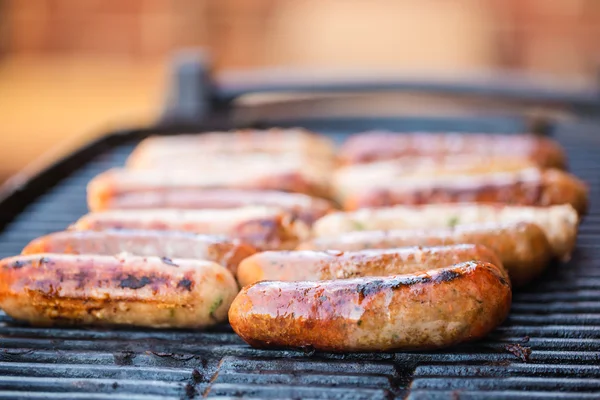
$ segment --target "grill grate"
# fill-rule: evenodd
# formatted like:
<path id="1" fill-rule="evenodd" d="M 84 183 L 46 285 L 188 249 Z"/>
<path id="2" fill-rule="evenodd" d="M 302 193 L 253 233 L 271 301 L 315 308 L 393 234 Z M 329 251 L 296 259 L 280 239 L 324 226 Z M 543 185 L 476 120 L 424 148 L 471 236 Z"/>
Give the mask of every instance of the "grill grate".
<path id="1" fill-rule="evenodd" d="M 0 312 L 0 398 L 121 399 L 147 399 L 207 397 L 360 399 L 417 398 L 479 398 L 483 395 L 506 398 L 533 398 L 551 395 L 556 398 L 597 398 L 600 391 L 600 246 L 600 207 L 592 201 L 592 207 L 581 227 L 577 249 L 570 263 L 552 266 L 539 281 L 516 293 L 509 319 L 485 340 L 438 352 L 416 353 L 315 354 L 282 350 L 264 351 L 252 349 L 241 341 L 227 325 L 208 332 L 142 330 L 138 329 L 33 328 L 14 322 Z M 86 212 L 85 185 L 95 174 L 122 163 L 135 144 L 121 144 L 92 159 L 30 205 L 0 233 L 0 257 L 17 254 L 28 241 L 38 236 L 62 229 Z M 571 125 L 558 130 L 557 136 L 568 152 L 572 171 L 590 184 L 592 200 L 600 198 L 600 140 L 593 136 L 595 126 Z M 518 346 L 511 352 L 506 349 L 509 344 L 532 349 L 530 356 L 520 355 Z"/>

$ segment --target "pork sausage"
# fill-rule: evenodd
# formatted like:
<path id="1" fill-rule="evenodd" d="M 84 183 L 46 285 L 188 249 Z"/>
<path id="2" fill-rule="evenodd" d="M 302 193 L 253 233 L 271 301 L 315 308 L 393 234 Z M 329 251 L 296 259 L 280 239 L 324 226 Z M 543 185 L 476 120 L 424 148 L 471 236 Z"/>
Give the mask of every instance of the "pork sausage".
<path id="1" fill-rule="evenodd" d="M 579 219 L 576 211 L 571 205 L 561 205 L 546 207 L 534 207 L 485 204 L 458 204 L 454 203 L 413 206 L 398 206 L 376 209 L 364 209 L 352 212 L 338 212 L 330 214 L 318 220 L 313 227 L 313 233 L 315 237 L 331 236 L 354 231 L 394 230 L 401 229 L 423 229 L 453 227 L 465 224 L 490 223 L 506 223 L 529 222 L 536 224 L 543 230 L 550 244 L 553 255 L 562 260 L 568 260 L 575 245 Z"/>
<path id="2" fill-rule="evenodd" d="M 451 245 L 465 243 L 483 245 L 491 250 L 497 255 L 508 272 L 513 286 L 520 286 L 530 281 L 543 271 L 552 257 L 551 247 L 542 229 L 534 223 L 525 222 L 515 223 L 490 223 L 467 225 L 459 225 L 455 227 L 424 229 L 414 229 L 383 231 L 357 231 L 338 235 L 315 238 L 299 245 L 298 250 L 319 250 L 356 251 L 367 249 L 380 249 L 410 246 L 432 246 Z"/>
<path id="3" fill-rule="evenodd" d="M 0 261 L 0 307 L 11 317 L 38 325 L 68 324 L 87 325 L 130 325 L 161 328 L 203 328 L 226 320 L 228 308 L 238 291 L 237 283 L 231 273 L 223 267 L 213 262 L 182 259 L 169 259 L 154 257 L 50 254 L 49 253 L 11 257 Z"/>
<path id="4" fill-rule="evenodd" d="M 229 313 L 229 320 L 235 332 L 251 345 L 258 348 L 281 347 L 304 348 L 339 352 L 362 351 L 417 350 L 439 349 L 459 343 L 484 337 L 506 318 L 511 304 L 511 287 L 503 271 L 492 264 L 484 262 L 470 261 L 421 273 L 383 277 L 370 277 L 312 282 L 289 282 L 265 281 L 243 288 L 232 304 Z"/>
<path id="5" fill-rule="evenodd" d="M 123 253 L 142 256 L 155 256 L 171 258 L 180 258 L 213 261 L 227 268 L 235 275 L 240 261 L 256 252 L 254 248 L 235 239 L 230 239 L 224 236 L 195 234 L 190 232 L 138 230 L 124 230 L 111 229 L 102 231 L 66 231 L 53 233 L 33 240 L 23 249 L 22 254 L 53 253 L 79 254 L 115 255 Z"/>
<path id="6" fill-rule="evenodd" d="M 263 280 L 290 281 L 306 281 L 336 279 L 343 279 L 367 276 L 385 276 L 411 273 L 438 268 L 467 261 L 482 261 L 491 263 L 502 269 L 502 264 L 492 251 L 480 245 L 465 244 L 461 245 L 422 248 L 417 247 L 365 250 L 349 252 L 344 252 L 332 250 L 326 251 L 271 251 L 258 253 L 242 261 L 238 270 L 238 281 L 242 287 Z"/>
<path id="7" fill-rule="evenodd" d="M 173 209 L 125 210 L 108 211 L 88 214 L 79 219 L 70 229 L 77 230 L 137 229 L 184 231 L 204 234 L 222 234 L 233 238 L 237 238 L 260 249 L 291 249 L 298 245 L 299 241 L 308 237 L 309 229 L 304 223 L 275 208 L 257 206 L 232 209 L 181 210 Z"/>
<path id="8" fill-rule="evenodd" d="M 428 133 L 418 132 L 401 134 L 390 132 L 373 131 L 352 136 L 343 144 L 338 154 L 341 163 L 348 164 L 371 162 L 377 160 L 392 159 L 404 156 L 418 156 L 437 157 L 450 154 L 459 155 L 502 156 L 510 155 L 514 157 L 519 156 L 532 160 L 541 167 L 546 167 L 564 169 L 567 163 L 565 154 L 560 145 L 551 139 L 527 134 L 514 135 L 496 134 L 438 133 Z"/>

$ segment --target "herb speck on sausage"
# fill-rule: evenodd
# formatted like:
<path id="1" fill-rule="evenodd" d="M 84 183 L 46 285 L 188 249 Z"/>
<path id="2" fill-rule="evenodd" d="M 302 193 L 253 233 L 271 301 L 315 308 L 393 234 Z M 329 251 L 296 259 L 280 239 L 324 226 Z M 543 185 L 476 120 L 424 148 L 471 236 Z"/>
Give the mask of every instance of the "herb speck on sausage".
<path id="1" fill-rule="evenodd" d="M 173 260 L 167 257 L 162 257 L 160 258 L 163 263 L 170 266 L 179 267 L 179 265 L 178 265 L 172 261 Z"/>

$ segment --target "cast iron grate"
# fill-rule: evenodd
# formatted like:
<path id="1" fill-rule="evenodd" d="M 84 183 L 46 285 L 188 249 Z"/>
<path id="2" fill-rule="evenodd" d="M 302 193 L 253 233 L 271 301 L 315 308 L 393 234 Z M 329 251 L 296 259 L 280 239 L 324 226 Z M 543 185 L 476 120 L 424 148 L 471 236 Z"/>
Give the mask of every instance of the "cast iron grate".
<path id="1" fill-rule="evenodd" d="M 419 353 L 317 354 L 281 350 L 267 351 L 255 350 L 243 343 L 227 325 L 207 332 L 141 330 L 137 329 L 33 328 L 14 322 L 0 312 L 0 398 L 97 399 L 149 399 L 207 397 L 358 399 L 419 398 L 479 398 L 484 395 L 505 398 L 597 398 L 600 391 L 600 246 L 600 207 L 593 200 L 591 209 L 582 226 L 577 250 L 569 264 L 552 266 L 538 282 L 515 294 L 512 311 L 507 321 L 485 340 L 438 352 Z M 122 163 L 133 147 L 131 143 L 118 146 L 88 162 L 30 205 L 0 233 L 0 257 L 17 254 L 30 239 L 65 227 L 86 212 L 85 185 L 97 173 Z M 570 125 L 558 130 L 557 136 L 568 152 L 571 170 L 590 184 L 592 200 L 600 198 L 600 141 L 593 136 L 595 127 Z"/>

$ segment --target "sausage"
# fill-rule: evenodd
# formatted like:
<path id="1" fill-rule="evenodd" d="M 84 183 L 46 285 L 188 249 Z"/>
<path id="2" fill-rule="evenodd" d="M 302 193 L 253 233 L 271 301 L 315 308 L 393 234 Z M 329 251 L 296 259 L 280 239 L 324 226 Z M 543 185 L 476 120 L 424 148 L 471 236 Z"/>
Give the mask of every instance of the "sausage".
<path id="1" fill-rule="evenodd" d="M 419 176 L 399 178 L 394 181 L 380 181 L 380 186 L 356 188 L 344 201 L 344 209 L 351 210 L 362 208 L 391 206 L 401 204 L 419 204 L 469 202 L 498 203 L 521 205 L 543 206 L 571 204 L 581 216 L 587 212 L 588 204 L 588 190 L 585 184 L 574 176 L 565 172 L 557 170 L 541 171 L 535 168 L 509 172 L 499 172 L 452 176 L 435 176 L 424 178 Z"/>
<path id="2" fill-rule="evenodd" d="M 334 158 L 335 148 L 333 142 L 327 138 L 299 128 L 292 129 L 242 130 L 230 132 L 215 132 L 170 136 L 157 136 L 148 138 L 142 141 L 134 150 L 127 161 L 127 166 L 133 168 L 145 167 L 147 165 L 154 165 L 162 159 L 171 159 L 175 157 L 195 157 L 208 154 L 223 154 L 238 155 L 246 153 L 283 154 L 305 154 L 315 158 L 330 159 Z"/>
<path id="3" fill-rule="evenodd" d="M 236 164 L 226 168 L 210 169 L 210 173 L 205 173 L 203 168 L 168 169 L 164 168 L 152 170 L 134 170 L 119 168 L 110 169 L 94 177 L 88 184 L 87 188 L 88 204 L 93 205 L 110 203 L 111 199 L 126 194 L 154 190 L 163 191 L 181 189 L 189 189 L 200 190 L 222 188 L 248 190 L 277 190 L 287 192 L 302 193 L 318 197 L 331 198 L 331 192 L 329 186 L 329 170 L 307 166 L 265 165 L 258 168 Z"/>
<path id="4" fill-rule="evenodd" d="M 243 190 L 229 189 L 211 189 L 201 190 L 182 188 L 164 188 L 125 193 L 111 197 L 100 197 L 92 196 L 88 199 L 90 211 L 101 211 L 113 209 L 148 209 L 159 208 L 200 209 L 209 208 L 213 209 L 226 208 L 234 208 L 257 205 L 273 207 L 278 207 L 301 219 L 309 224 L 333 210 L 333 205 L 327 200 L 298 193 L 288 193 L 276 191 Z"/>
<path id="5" fill-rule="evenodd" d="M 543 271 L 548 264 L 552 256 L 552 249 L 542 229 L 534 223 L 526 222 L 514 223 L 489 223 L 440 228 L 381 231 L 357 231 L 334 236 L 318 237 L 301 244 L 297 249 L 320 251 L 326 250 L 349 251 L 357 251 L 367 249 L 380 249 L 410 246 L 436 246 L 466 243 L 483 245 L 493 251 L 499 258 L 503 266 L 509 273 L 513 286 L 520 286 L 529 282 Z"/>
<path id="6" fill-rule="evenodd" d="M 137 229 L 148 230 L 164 230 L 193 232 L 201 234 L 220 234 L 239 239 L 259 249 L 291 249 L 298 245 L 299 241 L 307 238 L 310 229 L 301 221 L 295 220 L 289 215 L 276 208 L 264 207 L 244 207 L 233 209 L 179 210 L 175 209 L 119 210 L 91 213 L 85 215 L 72 225 L 70 229 L 75 230 Z"/>
<path id="7" fill-rule="evenodd" d="M 141 256 L 156 256 L 170 258 L 181 258 L 213 261 L 225 267 L 235 275 L 240 261 L 256 252 L 254 248 L 235 239 L 229 239 L 223 236 L 209 235 L 203 235 L 187 232 L 139 230 L 106 230 L 102 231 L 66 231 L 53 233 L 33 240 L 22 251 L 22 255 L 42 253 L 85 254 L 114 255 L 125 253 Z"/>
<path id="8" fill-rule="evenodd" d="M 546 207 L 534 207 L 485 204 L 438 204 L 414 206 L 398 206 L 376 209 L 364 209 L 352 212 L 338 212 L 329 214 L 317 221 L 313 227 L 313 233 L 315 237 L 331 236 L 354 231 L 362 231 L 409 229 L 423 229 L 452 227 L 466 224 L 489 223 L 506 223 L 529 222 L 536 224 L 543 230 L 550 244 L 553 255 L 562 260 L 568 260 L 575 245 L 579 219 L 576 211 L 571 205 L 561 205 Z"/>
<path id="9" fill-rule="evenodd" d="M 369 276 L 385 276 L 411 273 L 438 268 L 467 261 L 482 261 L 491 263 L 502 269 L 502 264 L 492 251 L 480 245 L 465 244 L 461 245 L 424 248 L 416 247 L 355 251 L 351 252 L 331 251 L 271 251 L 258 253 L 242 261 L 238 270 L 238 281 L 242 287 L 263 280 L 290 281 L 304 281 L 340 279 Z"/>
<path id="10" fill-rule="evenodd" d="M 509 154 L 514 157 L 520 156 L 531 160 L 543 168 L 552 168 L 565 169 L 567 163 L 565 154 L 560 145 L 553 140 L 529 134 L 511 135 L 498 134 L 430 133 L 417 132 L 401 134 L 389 132 L 373 131 L 352 136 L 343 144 L 338 154 L 340 163 L 345 164 L 365 163 L 379 160 L 392 159 L 407 156 L 417 156 L 438 157 L 451 154 L 457 155 L 502 156 Z"/>
<path id="11" fill-rule="evenodd" d="M 202 328 L 226 321 L 228 308 L 238 291 L 237 283 L 231 273 L 223 267 L 213 262 L 184 259 L 164 259 L 153 257 L 52 254 L 45 253 L 12 257 L 0 261 L 0 307 L 13 318 L 44 326 L 57 324 L 98 325 L 130 325 L 160 328 Z"/>
<path id="12" fill-rule="evenodd" d="M 265 281 L 243 288 L 232 304 L 229 313 L 229 321 L 235 332 L 250 345 L 258 348 L 279 347 L 306 348 L 333 352 L 408 350 L 430 350 L 484 337 L 506 318 L 511 304 L 511 288 L 503 270 L 488 262 L 469 261 L 463 263 L 413 274 L 384 277 L 368 277 L 314 282 L 308 281 L 293 282 Z"/>

